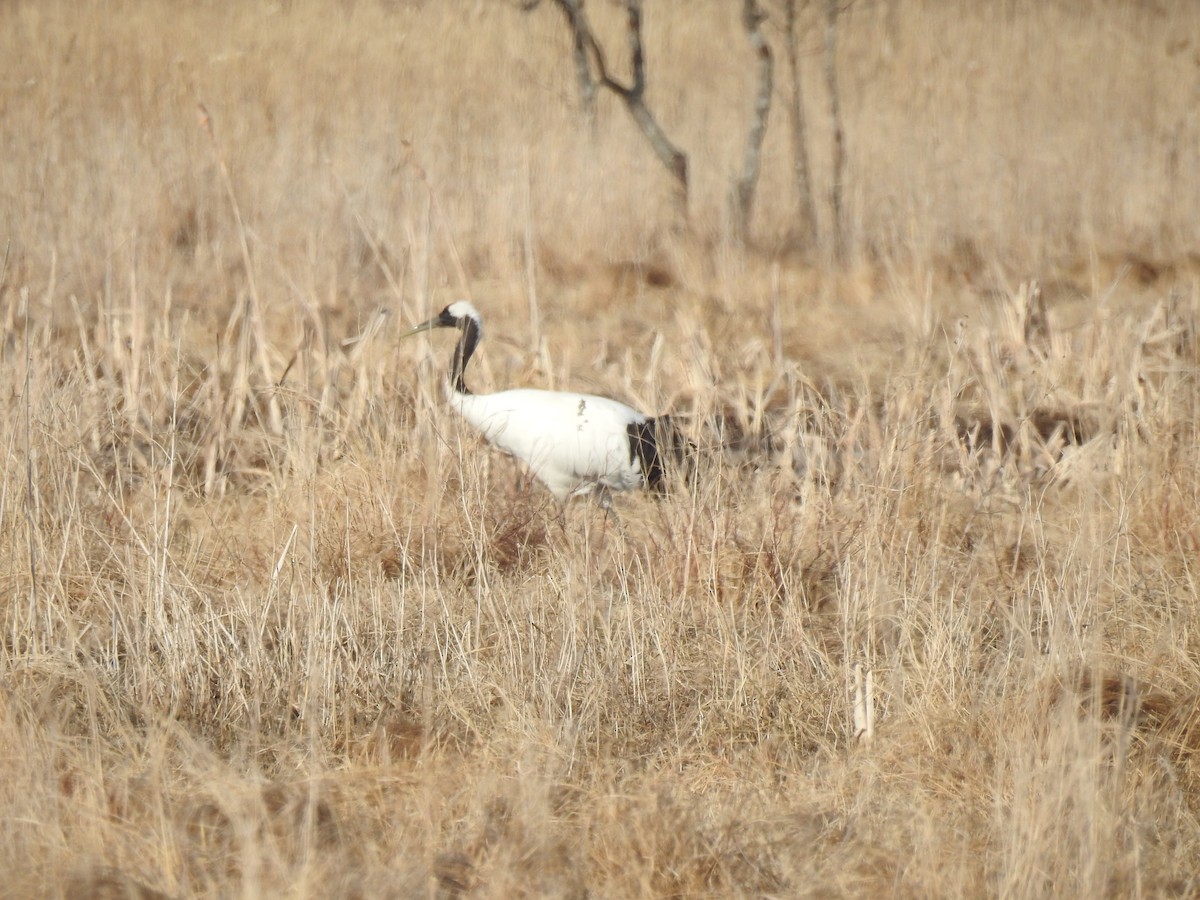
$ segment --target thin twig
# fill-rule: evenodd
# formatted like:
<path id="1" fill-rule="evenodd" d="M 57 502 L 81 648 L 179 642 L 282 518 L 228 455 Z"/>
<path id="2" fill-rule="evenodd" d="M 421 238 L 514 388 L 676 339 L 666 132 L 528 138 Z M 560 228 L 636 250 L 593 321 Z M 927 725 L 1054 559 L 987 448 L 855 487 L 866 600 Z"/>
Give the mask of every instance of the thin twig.
<path id="1" fill-rule="evenodd" d="M 27 543 L 28 549 L 30 576 L 30 612 L 29 621 L 33 623 L 38 607 L 38 572 L 35 533 L 37 526 L 37 517 L 35 513 L 36 501 L 33 473 L 31 439 L 32 422 L 31 407 L 31 369 L 32 357 L 29 333 L 30 319 L 29 300 L 26 292 L 23 328 L 23 338 L 25 354 L 24 393 L 25 442 Z M 0 273 L 0 283 L 6 278 L 11 242 L 6 245 L 6 249 L 3 269 Z"/>
<path id="2" fill-rule="evenodd" d="M 258 291 L 248 243 L 247 232 L 234 189 L 230 172 L 214 133 L 211 118 L 204 104 L 200 103 L 197 107 L 201 126 L 209 138 L 221 174 L 224 187 L 234 215 L 247 282 L 248 296 L 247 320 L 254 333 L 257 362 L 265 385 L 273 384 L 266 348 L 265 330 L 261 314 L 261 299 Z M 272 434 L 282 434 L 282 417 L 277 399 L 273 393 L 268 392 L 267 400 L 268 426 Z"/>
<path id="3" fill-rule="evenodd" d="M 833 222 L 833 245 L 835 261 L 840 265 L 845 263 L 847 255 L 843 200 L 843 184 L 846 161 L 845 138 L 841 114 L 836 62 L 837 36 L 838 0 L 826 0 L 826 13 L 824 51 L 825 79 L 829 95 L 832 132 L 832 181 L 830 191 L 830 199 Z"/>
<path id="4" fill-rule="evenodd" d="M 793 157 L 792 165 L 796 207 L 796 236 L 802 246 L 809 246 L 817 236 L 817 222 L 808 154 L 806 119 L 803 102 L 802 80 L 797 33 L 797 5 L 800 0 L 785 0 L 785 30 L 787 50 L 787 65 L 792 88 L 790 111 L 792 151 Z"/>

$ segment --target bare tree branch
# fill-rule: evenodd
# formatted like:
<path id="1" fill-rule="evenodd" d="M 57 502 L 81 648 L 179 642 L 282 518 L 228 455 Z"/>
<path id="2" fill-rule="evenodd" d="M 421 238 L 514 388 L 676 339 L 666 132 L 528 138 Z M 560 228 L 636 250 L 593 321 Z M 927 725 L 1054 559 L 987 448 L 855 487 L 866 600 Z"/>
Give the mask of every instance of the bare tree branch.
<path id="1" fill-rule="evenodd" d="M 773 82 L 773 54 L 763 35 L 761 26 L 764 16 L 758 7 L 757 0 L 743 0 L 743 25 L 758 61 L 758 91 L 755 99 L 754 114 L 747 137 L 742 173 L 735 183 L 735 208 L 734 223 L 740 237 L 744 239 L 749 231 L 750 216 L 761 163 L 761 152 L 770 113 Z"/>

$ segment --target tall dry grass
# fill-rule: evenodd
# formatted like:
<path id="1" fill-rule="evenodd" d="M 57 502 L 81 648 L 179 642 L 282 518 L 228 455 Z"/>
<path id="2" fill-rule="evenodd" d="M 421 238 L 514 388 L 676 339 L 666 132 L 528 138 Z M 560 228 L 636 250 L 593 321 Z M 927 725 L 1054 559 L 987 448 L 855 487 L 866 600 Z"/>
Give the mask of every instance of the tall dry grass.
<path id="1" fill-rule="evenodd" d="M 13 3 L 3 9 L 0 188 L 6 250 L 0 282 L 0 749 L 0 852 L 9 896 L 1188 896 L 1200 890 L 1197 370 L 1197 15 L 1190 7 L 1009 3 L 969 11 L 902 0 L 850 9 L 841 26 L 854 265 L 839 273 L 789 246 L 789 157 L 777 106 L 750 247 L 726 240 L 725 205 L 752 88 L 733 11 L 713 2 L 646 10 L 652 103 L 694 162 L 692 230 L 672 230 L 666 180 L 618 108 L 605 106 L 594 142 L 576 119 L 566 37 L 555 13 L 489 3 L 220 5 Z M 395 325 L 465 293 L 486 310 L 489 336 L 472 376 L 480 390 L 519 384 L 593 389 L 678 415 L 697 446 L 695 470 L 663 498 L 621 497 L 621 530 L 587 503 L 563 511 L 440 409 L 446 345 L 395 344 Z M 827 185 L 817 31 L 804 54 L 818 184 Z M 620 45 L 618 10 L 595 4 L 600 33 Z"/>

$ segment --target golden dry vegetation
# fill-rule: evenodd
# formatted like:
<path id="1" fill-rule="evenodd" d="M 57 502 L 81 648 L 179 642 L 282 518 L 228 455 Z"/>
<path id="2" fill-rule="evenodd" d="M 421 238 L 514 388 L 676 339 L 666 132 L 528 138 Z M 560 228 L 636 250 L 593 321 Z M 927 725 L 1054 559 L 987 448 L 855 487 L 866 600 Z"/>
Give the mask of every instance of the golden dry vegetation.
<path id="1" fill-rule="evenodd" d="M 847 139 L 848 267 L 829 265 L 829 131 L 818 22 L 806 11 L 800 57 L 823 236 L 820 246 L 796 248 L 782 66 L 749 245 L 729 239 L 727 200 L 748 122 L 753 75 L 733 2 L 646 3 L 650 104 L 692 160 L 690 226 L 674 223 L 666 176 L 612 98 L 604 98 L 594 135 L 581 123 L 563 20 L 548 4 L 528 14 L 506 2 L 14 2 L 0 7 L 0 624 L 0 860 L 6 897 L 1194 896 L 1200 892 L 1200 453 L 1200 157 L 1200 8 L 1193 4 L 1015 0 L 969 6 L 918 0 L 852 4 L 841 20 L 839 58 Z M 619 497 L 620 528 L 586 501 L 560 511 L 515 465 L 460 429 L 440 403 L 448 339 L 397 344 L 398 329 L 463 295 L 485 310 L 490 336 L 471 375 L 477 388 L 571 385 L 679 416 L 698 451 L 666 497 Z M 623 58 L 620 10 L 599 0 L 589 6 L 614 61 Z"/>

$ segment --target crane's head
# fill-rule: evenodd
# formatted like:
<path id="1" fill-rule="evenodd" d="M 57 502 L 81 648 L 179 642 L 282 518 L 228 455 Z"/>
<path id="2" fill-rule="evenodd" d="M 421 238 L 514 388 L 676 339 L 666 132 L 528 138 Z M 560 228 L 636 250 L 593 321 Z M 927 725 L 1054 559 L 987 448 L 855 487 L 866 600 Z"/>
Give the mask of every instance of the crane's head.
<path id="1" fill-rule="evenodd" d="M 400 335 L 400 339 L 438 328 L 457 328 L 461 334 L 453 354 L 450 373 L 450 383 L 453 390 L 460 395 L 469 393 L 464 380 L 464 370 L 482 336 L 482 326 L 480 314 L 469 301 L 461 300 L 451 304 L 436 316 L 412 328 Z"/>
<path id="2" fill-rule="evenodd" d="M 476 341 L 482 332 L 481 316 L 473 305 L 468 300 L 459 300 L 449 305 L 436 316 L 411 328 L 399 336 L 402 339 L 420 333 L 443 327 L 453 327 L 465 329 L 469 323 L 474 325 Z"/>

